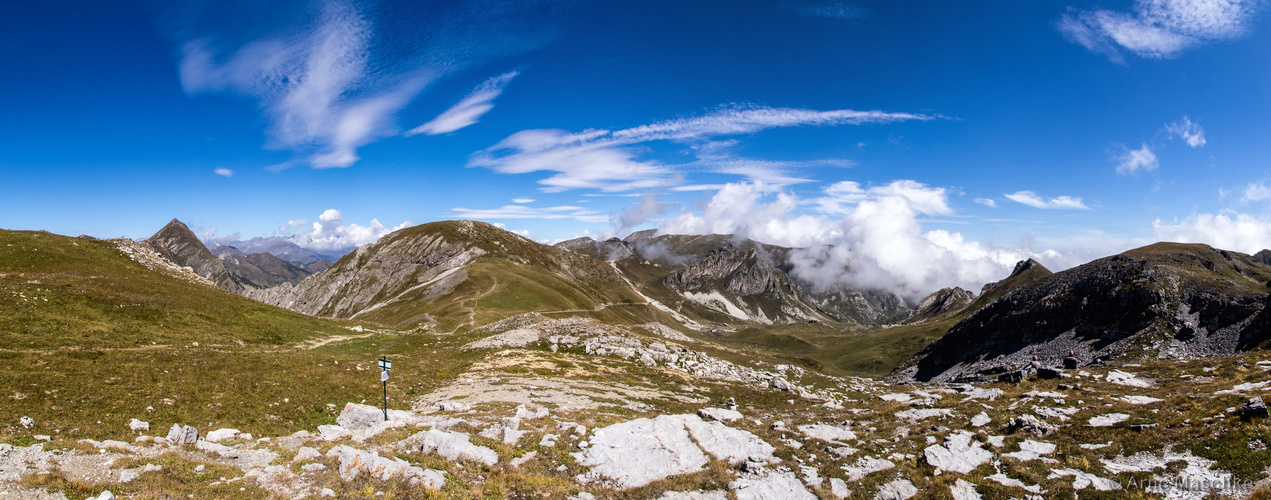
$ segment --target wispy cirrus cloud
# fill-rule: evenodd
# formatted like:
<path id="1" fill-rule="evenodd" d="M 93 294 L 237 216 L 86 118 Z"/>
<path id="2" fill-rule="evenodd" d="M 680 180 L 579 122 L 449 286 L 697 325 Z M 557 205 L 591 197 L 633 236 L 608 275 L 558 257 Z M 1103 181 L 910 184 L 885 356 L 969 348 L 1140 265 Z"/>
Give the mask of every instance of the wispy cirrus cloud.
<path id="1" fill-rule="evenodd" d="M 808 5 L 798 8 L 798 12 L 805 15 L 845 21 L 852 21 L 862 19 L 868 16 L 868 11 L 862 7 L 854 4 L 842 2 L 829 2 L 812 5 Z"/>
<path id="2" fill-rule="evenodd" d="M 507 83 L 517 76 L 519 72 L 513 71 L 491 78 L 480 85 L 471 93 L 458 103 L 428 122 L 407 131 L 405 135 L 409 136 L 418 134 L 435 135 L 452 132 L 476 123 L 482 115 L 493 109 L 493 100 L 501 95 Z"/>
<path id="3" fill-rule="evenodd" d="M 524 130 L 511 135 L 493 146 L 473 155 L 467 166 L 488 168 L 500 173 L 519 174 L 543 171 L 555 173 L 539 182 L 542 191 L 553 192 L 584 188 L 613 192 L 669 187 L 680 184 L 685 170 L 704 170 L 709 172 L 739 175 L 751 180 L 781 185 L 809 181 L 790 174 L 789 169 L 799 166 L 850 166 L 850 162 L 835 160 L 820 162 L 779 162 L 738 157 L 728 150 L 739 142 L 734 139 L 722 141 L 718 138 L 752 134 L 773 128 L 875 124 L 914 120 L 930 120 L 938 117 L 932 115 L 843 109 L 826 111 L 746 105 L 730 105 L 700 116 L 672 119 L 620 130 L 590 129 L 579 132 L 545 129 Z M 635 146 L 660 141 L 668 141 L 691 145 L 699 159 L 677 166 L 639 158 L 644 149 Z"/>
<path id="4" fill-rule="evenodd" d="M 459 207 L 451 209 L 453 215 L 467 219 L 484 220 L 525 219 L 570 219 L 590 223 L 601 223 L 610 221 L 610 215 L 578 206 L 532 207 L 522 205 L 506 205 L 495 209 L 474 209 Z"/>
<path id="5" fill-rule="evenodd" d="M 217 175 L 229 178 L 233 176 L 234 172 L 230 169 L 221 167 L 223 168 L 218 168 L 214 169 L 213 173 Z"/>
<path id="6" fill-rule="evenodd" d="M 1145 58 L 1173 58 L 1183 51 L 1206 42 L 1235 39 L 1247 34 L 1253 17 L 1264 5 L 1264 0 L 1136 0 L 1132 12 L 1071 9 L 1056 22 L 1056 27 L 1066 39 L 1091 51 L 1106 56 L 1115 63 L 1125 64 L 1123 50 Z"/>
<path id="7" fill-rule="evenodd" d="M 987 198 L 976 198 L 973 202 L 992 208 L 998 208 L 995 200 Z"/>
<path id="8" fill-rule="evenodd" d="M 394 19 L 378 19 L 373 16 L 381 11 L 354 0 L 328 0 L 297 6 L 284 16 L 251 2 L 230 0 L 222 2 L 153 3 L 162 28 L 181 46 L 180 79 L 186 94 L 232 93 L 247 96 L 257 101 L 269 125 L 267 147 L 295 152 L 297 158 L 279 165 L 278 169 L 304 163 L 316 168 L 345 168 L 360 160 L 358 150 L 367 144 L 400 133 L 394 116 L 417 98 L 433 82 L 494 58 L 534 49 L 554 36 L 548 18 L 555 8 L 540 2 L 476 2 L 449 9 L 439 15 L 419 5 L 394 8 Z M 482 85 L 467 106 L 437 118 L 427 130 L 453 130 L 475 121 L 490 103 L 478 101 L 492 91 Z"/>
<path id="9" fill-rule="evenodd" d="M 1090 210 L 1090 208 L 1084 204 L 1080 197 L 1060 196 L 1047 199 L 1031 191 L 1024 190 L 1009 194 L 1004 195 L 1007 199 L 1036 208 L 1045 209 L 1061 209 L 1084 210 Z"/>

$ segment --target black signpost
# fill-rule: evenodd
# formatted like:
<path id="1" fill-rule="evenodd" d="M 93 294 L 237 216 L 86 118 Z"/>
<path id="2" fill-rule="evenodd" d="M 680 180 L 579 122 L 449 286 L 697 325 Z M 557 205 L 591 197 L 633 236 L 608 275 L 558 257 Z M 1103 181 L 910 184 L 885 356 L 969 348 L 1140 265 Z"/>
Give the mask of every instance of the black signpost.
<path id="1" fill-rule="evenodd" d="M 387 411 L 387 391 L 386 386 L 389 376 L 389 372 L 391 369 L 391 361 L 385 357 L 381 357 L 378 361 L 378 366 L 382 369 L 381 377 L 381 381 L 383 385 L 383 409 L 385 420 L 386 422 L 388 420 Z"/>

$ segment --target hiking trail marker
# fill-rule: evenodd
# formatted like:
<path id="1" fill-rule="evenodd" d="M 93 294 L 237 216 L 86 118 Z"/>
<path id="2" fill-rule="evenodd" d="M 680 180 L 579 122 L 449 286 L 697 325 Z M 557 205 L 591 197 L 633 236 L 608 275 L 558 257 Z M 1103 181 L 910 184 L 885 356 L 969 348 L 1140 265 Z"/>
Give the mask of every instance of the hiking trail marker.
<path id="1" fill-rule="evenodd" d="M 387 394 L 386 385 L 392 365 L 391 361 L 385 357 L 381 357 L 378 361 L 378 367 L 382 370 L 380 379 L 383 385 L 383 411 L 386 422 L 388 418 L 387 413 Z"/>

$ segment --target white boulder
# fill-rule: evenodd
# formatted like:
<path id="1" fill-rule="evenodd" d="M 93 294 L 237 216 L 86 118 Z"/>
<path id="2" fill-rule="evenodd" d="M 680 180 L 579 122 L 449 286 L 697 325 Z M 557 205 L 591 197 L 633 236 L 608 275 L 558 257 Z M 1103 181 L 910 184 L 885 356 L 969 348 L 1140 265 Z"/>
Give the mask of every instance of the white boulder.
<path id="1" fill-rule="evenodd" d="M 371 428 L 386 421 L 384 413 L 381 409 L 368 405 L 352 403 L 350 401 L 344 408 L 336 420 L 338 425 L 351 432 L 355 432 Z"/>

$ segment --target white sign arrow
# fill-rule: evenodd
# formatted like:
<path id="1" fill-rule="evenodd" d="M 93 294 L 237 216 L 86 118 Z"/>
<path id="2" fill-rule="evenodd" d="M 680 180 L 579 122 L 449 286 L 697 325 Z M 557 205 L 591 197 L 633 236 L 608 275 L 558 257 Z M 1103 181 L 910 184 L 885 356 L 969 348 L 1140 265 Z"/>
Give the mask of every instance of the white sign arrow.
<path id="1" fill-rule="evenodd" d="M 389 376 L 389 371 L 386 370 L 381 372 L 381 382 L 385 382 L 388 380 Z"/>

